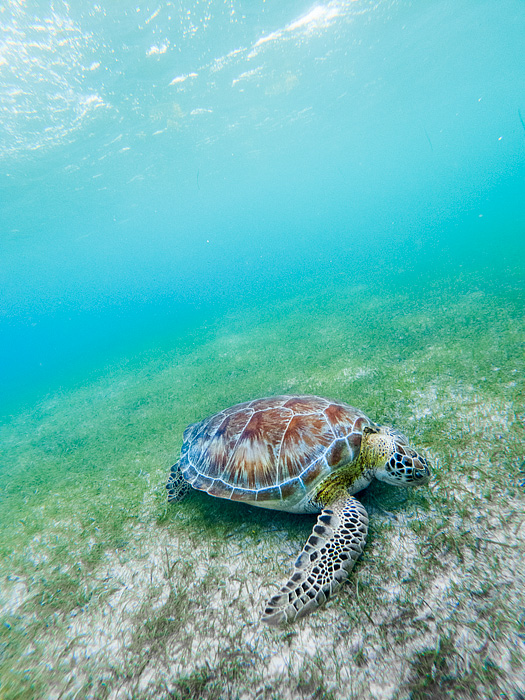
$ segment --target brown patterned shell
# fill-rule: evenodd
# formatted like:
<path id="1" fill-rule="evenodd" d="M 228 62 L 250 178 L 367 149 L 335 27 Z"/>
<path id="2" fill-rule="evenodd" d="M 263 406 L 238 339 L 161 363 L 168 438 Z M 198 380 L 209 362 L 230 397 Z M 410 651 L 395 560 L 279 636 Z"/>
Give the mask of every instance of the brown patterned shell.
<path id="1" fill-rule="evenodd" d="M 200 422 L 189 426 L 184 433 L 184 441 L 181 452 L 180 467 L 183 476 L 194 488 L 205 491 L 214 496 L 269 507 L 279 508 L 278 502 L 283 502 L 283 508 L 301 501 L 327 476 L 341 465 L 353 461 L 359 452 L 363 428 L 373 425 L 364 413 L 346 404 L 315 396 L 276 396 L 238 404 Z"/>

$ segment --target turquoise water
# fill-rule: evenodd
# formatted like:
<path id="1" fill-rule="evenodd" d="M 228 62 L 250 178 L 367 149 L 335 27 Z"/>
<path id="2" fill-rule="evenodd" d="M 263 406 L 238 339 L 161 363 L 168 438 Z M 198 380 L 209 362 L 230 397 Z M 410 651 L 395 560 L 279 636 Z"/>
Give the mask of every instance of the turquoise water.
<path id="1" fill-rule="evenodd" d="M 35 698 L 240 699 L 418 700 L 429 697 L 525 698 L 525 556 L 524 429 L 525 361 L 524 267 L 525 255 L 525 9 L 523 2 L 364 0 L 227 2 L 13 2 L 0 6 L 0 562 L 0 700 Z M 396 426 L 434 465 L 429 486 L 408 491 L 374 483 L 360 497 L 370 516 L 370 540 L 348 583 L 332 603 L 284 632 L 260 625 L 260 611 L 285 576 L 312 529 L 309 517 L 266 512 L 193 493 L 178 506 L 167 506 L 164 486 L 187 425 L 242 400 L 285 393 L 318 394 L 355 404 L 375 421 Z"/>
<path id="2" fill-rule="evenodd" d="M 461 264 L 472 269 L 520 264 L 523 251 L 523 194 L 525 145 L 522 44 L 525 16 L 521 2 L 421 2 L 239 3 L 231 1 L 178 4 L 9 3 L 2 10 L 0 176 L 2 246 L 0 254 L 2 413 L 12 412 L 118 358 L 140 350 L 176 345 L 182 335 L 233 310 L 269 305 L 274 298 L 292 298 L 337 277 L 342 286 L 375 277 L 400 283 L 396 273 L 405 270 L 401 285 L 426 284 L 427 276 L 456 275 Z"/>

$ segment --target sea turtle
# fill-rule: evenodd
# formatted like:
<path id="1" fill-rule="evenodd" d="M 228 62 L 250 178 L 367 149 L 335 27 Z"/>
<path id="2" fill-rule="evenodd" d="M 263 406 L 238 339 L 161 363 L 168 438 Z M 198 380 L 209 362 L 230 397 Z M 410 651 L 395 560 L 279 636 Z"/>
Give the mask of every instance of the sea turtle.
<path id="1" fill-rule="evenodd" d="M 313 530 L 294 566 L 294 571 L 279 593 L 268 601 L 262 619 L 271 625 L 290 622 L 307 614 L 327 600 L 343 583 L 365 546 L 368 522 L 366 509 L 352 495 L 364 489 L 374 477 L 384 482 L 399 486 L 425 484 L 431 476 L 427 460 L 409 447 L 407 439 L 392 428 L 376 425 L 361 411 L 344 403 L 316 396 L 285 396 L 258 399 L 238 404 L 190 426 L 185 430 L 180 459 L 171 469 L 167 485 L 169 502 L 179 501 L 192 487 L 214 496 L 265 508 L 298 513 L 321 513 Z"/>

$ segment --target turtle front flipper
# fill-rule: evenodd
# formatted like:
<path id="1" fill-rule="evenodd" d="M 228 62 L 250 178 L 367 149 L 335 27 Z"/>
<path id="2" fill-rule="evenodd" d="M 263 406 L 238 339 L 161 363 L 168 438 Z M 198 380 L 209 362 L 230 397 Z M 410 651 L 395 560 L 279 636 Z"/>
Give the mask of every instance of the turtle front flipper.
<path id="1" fill-rule="evenodd" d="M 280 592 L 268 601 L 262 619 L 266 623 L 273 625 L 290 622 L 309 614 L 335 593 L 346 579 L 365 546 L 368 528 L 368 519 L 366 511 L 360 502 L 351 496 L 345 496 L 325 508 L 319 516 L 312 533 L 295 563 L 293 572 L 287 583 L 281 588 Z"/>
<path id="2" fill-rule="evenodd" d="M 184 478 L 180 469 L 180 460 L 172 466 L 166 486 L 167 491 L 168 489 L 168 502 L 172 503 L 181 501 L 191 490 L 191 486 Z"/>

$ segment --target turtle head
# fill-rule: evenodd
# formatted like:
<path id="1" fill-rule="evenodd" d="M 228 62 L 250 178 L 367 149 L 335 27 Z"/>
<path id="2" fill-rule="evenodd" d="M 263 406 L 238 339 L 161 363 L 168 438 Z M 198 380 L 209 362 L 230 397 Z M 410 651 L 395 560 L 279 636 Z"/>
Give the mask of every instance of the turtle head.
<path id="1" fill-rule="evenodd" d="M 405 436 L 391 428 L 384 426 L 364 428 L 360 453 L 360 457 L 366 467 L 372 470 L 375 477 L 379 480 L 396 486 L 411 486 L 422 485 L 428 482 L 430 477 L 430 469 L 426 459 L 408 446 L 408 441 Z"/>

